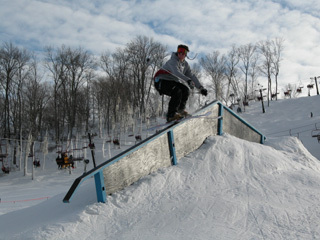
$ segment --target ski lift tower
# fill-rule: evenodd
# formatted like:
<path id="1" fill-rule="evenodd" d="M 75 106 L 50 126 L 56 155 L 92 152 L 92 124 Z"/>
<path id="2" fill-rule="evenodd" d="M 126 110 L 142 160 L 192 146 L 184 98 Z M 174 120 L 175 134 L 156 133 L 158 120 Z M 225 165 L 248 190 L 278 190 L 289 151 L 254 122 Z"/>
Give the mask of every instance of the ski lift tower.
<path id="1" fill-rule="evenodd" d="M 314 77 L 309 78 L 312 80 L 314 79 L 316 87 L 317 93 L 318 96 L 319 94 L 318 86 L 317 79 L 318 78 L 320 78 L 320 76 L 316 77 L 312 78 Z"/>
<path id="2" fill-rule="evenodd" d="M 262 107 L 262 112 L 265 113 L 265 109 L 264 105 L 263 98 L 264 97 L 262 93 L 264 91 L 268 89 L 264 88 L 263 87 L 263 86 L 259 84 L 258 83 L 259 89 L 254 91 L 259 91 L 260 95 L 259 99 L 261 99 Z"/>

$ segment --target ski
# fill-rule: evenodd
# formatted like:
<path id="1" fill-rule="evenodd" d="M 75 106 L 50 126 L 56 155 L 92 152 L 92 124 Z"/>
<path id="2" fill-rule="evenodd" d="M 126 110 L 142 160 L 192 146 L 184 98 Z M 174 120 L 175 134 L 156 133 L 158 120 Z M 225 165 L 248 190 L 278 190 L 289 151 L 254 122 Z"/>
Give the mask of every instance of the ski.
<path id="1" fill-rule="evenodd" d="M 161 128 L 170 127 L 168 126 L 174 125 L 183 121 L 196 118 L 204 118 L 208 116 L 213 112 L 210 111 L 204 114 L 196 115 L 190 115 L 186 117 L 184 117 L 178 120 L 173 120 L 175 121 L 168 122 L 154 126 L 146 130 L 148 131 L 152 131 L 157 130 Z"/>

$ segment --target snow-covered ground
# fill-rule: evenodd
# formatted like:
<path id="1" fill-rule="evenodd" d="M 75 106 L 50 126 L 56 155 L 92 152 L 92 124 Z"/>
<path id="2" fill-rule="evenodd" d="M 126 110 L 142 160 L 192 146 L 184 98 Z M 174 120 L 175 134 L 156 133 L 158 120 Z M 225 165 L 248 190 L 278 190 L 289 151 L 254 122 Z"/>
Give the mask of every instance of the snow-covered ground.
<path id="1" fill-rule="evenodd" d="M 320 163 L 315 156 L 320 157 L 319 142 L 310 136 L 312 131 L 320 122 L 320 96 L 309 97 L 273 102 L 266 109 L 266 113 L 262 114 L 261 103 L 252 103 L 241 116 L 268 136 L 265 145 L 248 142 L 229 135 L 209 137 L 201 148 L 180 160 L 178 165 L 160 170 L 143 178 L 134 184 L 117 193 L 107 197 L 107 203 L 97 203 L 96 199 L 93 179 L 83 183 L 69 205 L 61 202 L 74 179 L 82 173 L 83 167 L 81 162 L 71 175 L 66 171 L 56 170 L 54 155 L 47 159 L 46 170 L 36 169 L 35 180 L 31 180 L 31 176 L 23 177 L 23 172 L 13 172 L 8 175 L 0 174 L 0 239 L 140 239 L 202 239 L 320 239 L 320 228 L 318 224 L 320 217 Z M 298 130 L 300 138 L 306 146 L 296 137 L 288 136 L 291 130 L 292 135 L 298 136 L 294 130 Z"/>
<path id="2" fill-rule="evenodd" d="M 268 102 L 264 102 L 266 111 L 263 115 L 262 110 L 262 103 L 255 103 L 247 109 L 245 113 L 240 116 L 244 117 L 249 122 L 251 123 L 266 135 L 270 141 L 273 137 L 286 136 L 293 136 L 298 137 L 313 156 L 320 160 L 320 145 L 315 137 L 312 137 L 313 134 L 320 133 L 320 96 L 313 96 L 311 97 L 303 97 L 296 99 L 291 99 L 274 101 L 270 101 L 269 107 L 267 107 Z M 318 132 L 314 130 L 318 128 Z"/>

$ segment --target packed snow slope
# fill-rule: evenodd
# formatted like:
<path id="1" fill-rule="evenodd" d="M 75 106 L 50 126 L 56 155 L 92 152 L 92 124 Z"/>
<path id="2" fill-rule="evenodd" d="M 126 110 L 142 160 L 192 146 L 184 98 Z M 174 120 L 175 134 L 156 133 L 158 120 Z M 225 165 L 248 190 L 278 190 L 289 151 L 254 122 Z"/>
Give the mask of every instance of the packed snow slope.
<path id="1" fill-rule="evenodd" d="M 320 163 L 304 146 L 298 138 L 291 136 L 273 137 L 268 139 L 264 145 L 245 141 L 229 135 L 209 137 L 198 150 L 179 160 L 178 165 L 163 169 L 139 180 L 138 182 L 107 198 L 107 203 L 96 203 L 93 180 L 85 182 L 69 204 L 61 203 L 68 187 L 58 179 L 62 177 L 61 173 L 50 175 L 51 184 L 56 177 L 56 186 L 48 186 L 56 195 L 36 205 L 0 214 L 0 239 L 131 239 L 188 239 L 320 239 L 320 228 L 318 224 L 320 220 Z M 26 187 L 33 194 L 48 190 L 39 188 L 36 185 L 46 186 L 42 181 L 48 180 L 44 175 L 39 182 L 27 180 L 24 183 L 19 180 L 20 188 Z M 8 195 L 12 194 L 7 186 L 15 181 L 9 176 L 1 177 L 0 192 Z M 277 116 L 269 116 L 269 128 L 277 126 Z M 57 193 L 59 189 L 63 189 L 62 193 Z M 283 116 L 287 112 L 283 109 Z M 21 199 L 25 196 L 18 195 Z M 249 122 L 256 126 L 255 122 Z"/>
<path id="2" fill-rule="evenodd" d="M 274 137 L 285 136 L 294 136 L 299 138 L 310 152 L 313 155 L 320 160 L 320 146 L 316 138 L 311 136 L 314 134 L 320 133 L 320 95 L 309 97 L 303 97 L 295 99 L 283 99 L 276 101 L 270 101 L 268 108 L 268 103 L 264 101 L 265 109 L 265 113 L 262 113 L 262 106 L 261 102 L 250 103 L 250 106 L 246 108 L 246 110 L 241 116 L 245 118 L 248 122 L 253 124 L 258 129 L 264 133 L 269 139 Z"/>

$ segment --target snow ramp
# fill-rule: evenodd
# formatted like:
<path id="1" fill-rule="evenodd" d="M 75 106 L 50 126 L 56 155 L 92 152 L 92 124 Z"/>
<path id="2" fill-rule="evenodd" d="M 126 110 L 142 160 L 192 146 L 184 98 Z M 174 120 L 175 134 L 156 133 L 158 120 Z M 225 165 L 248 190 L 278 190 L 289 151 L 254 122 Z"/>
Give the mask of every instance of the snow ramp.
<path id="1" fill-rule="evenodd" d="M 70 188 L 63 200 L 64 203 L 69 203 L 82 182 L 92 177 L 94 177 L 98 202 L 106 202 L 106 196 L 126 187 L 137 181 L 142 177 L 156 171 L 160 168 L 168 167 L 172 165 L 176 165 L 181 158 L 192 152 L 200 147 L 208 136 L 219 135 L 226 133 L 253 142 L 264 143 L 265 137 L 264 135 L 219 101 L 214 101 L 195 112 L 192 116 L 196 116 L 211 113 L 205 117 L 194 117 L 169 126 L 163 129 L 141 142 L 99 165 L 76 179 Z"/>

